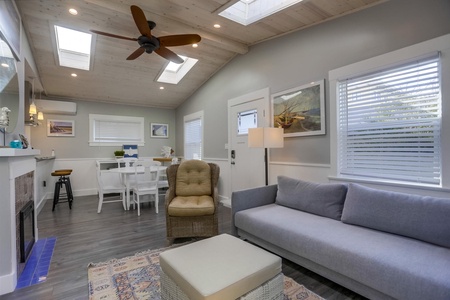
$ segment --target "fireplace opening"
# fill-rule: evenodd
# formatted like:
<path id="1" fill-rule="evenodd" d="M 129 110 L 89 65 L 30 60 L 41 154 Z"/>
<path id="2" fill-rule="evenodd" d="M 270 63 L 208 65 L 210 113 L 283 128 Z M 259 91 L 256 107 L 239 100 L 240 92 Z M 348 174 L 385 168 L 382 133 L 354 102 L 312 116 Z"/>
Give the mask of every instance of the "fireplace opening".
<path id="1" fill-rule="evenodd" d="M 20 262 L 25 263 L 32 249 L 35 242 L 34 209 L 34 201 L 30 200 L 20 211 Z"/>

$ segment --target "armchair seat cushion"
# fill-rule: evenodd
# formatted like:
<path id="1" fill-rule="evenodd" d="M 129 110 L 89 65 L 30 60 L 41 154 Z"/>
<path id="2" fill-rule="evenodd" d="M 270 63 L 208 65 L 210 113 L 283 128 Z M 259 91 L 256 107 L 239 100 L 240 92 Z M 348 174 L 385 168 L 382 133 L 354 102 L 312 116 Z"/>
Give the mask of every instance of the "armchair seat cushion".
<path id="1" fill-rule="evenodd" d="M 168 214 L 171 216 L 181 217 L 200 216 L 213 215 L 215 211 L 214 199 L 210 196 L 204 195 L 202 196 L 178 196 L 173 199 L 170 203 L 168 207 Z"/>

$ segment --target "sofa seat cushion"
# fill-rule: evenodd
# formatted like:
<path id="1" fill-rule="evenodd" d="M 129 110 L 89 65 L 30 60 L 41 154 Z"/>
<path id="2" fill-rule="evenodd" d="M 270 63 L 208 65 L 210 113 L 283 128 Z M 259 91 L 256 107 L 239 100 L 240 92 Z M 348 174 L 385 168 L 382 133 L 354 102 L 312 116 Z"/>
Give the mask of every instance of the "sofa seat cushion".
<path id="1" fill-rule="evenodd" d="M 340 220 L 341 218 L 343 208 L 347 190 L 347 186 L 345 184 L 335 183 L 328 183 L 320 184 L 287 177 L 285 176 L 278 176 L 278 189 L 276 199 L 277 204 L 300 210 L 322 216 Z"/>
<path id="2" fill-rule="evenodd" d="M 386 191 L 365 187 L 361 185 L 351 183 L 349 186 L 342 217 L 343 222 L 357 225 L 414 238 L 449 248 L 450 248 L 450 199 L 422 196 Z"/>
<path id="3" fill-rule="evenodd" d="M 186 196 L 188 197 L 180 196 L 176 196 L 170 203 L 168 207 L 168 213 L 170 216 L 183 217 L 194 216 L 198 216 L 213 215 L 215 210 L 214 201 L 211 196 Z"/>
<path id="4" fill-rule="evenodd" d="M 450 299 L 450 249 L 409 238 L 362 227 L 347 224 L 331 219 L 311 214 L 274 204 L 245 210 L 235 213 L 235 224 L 238 228 L 238 233 L 242 230 L 250 234 L 348 277 L 352 278 L 385 294 L 398 299 Z"/>

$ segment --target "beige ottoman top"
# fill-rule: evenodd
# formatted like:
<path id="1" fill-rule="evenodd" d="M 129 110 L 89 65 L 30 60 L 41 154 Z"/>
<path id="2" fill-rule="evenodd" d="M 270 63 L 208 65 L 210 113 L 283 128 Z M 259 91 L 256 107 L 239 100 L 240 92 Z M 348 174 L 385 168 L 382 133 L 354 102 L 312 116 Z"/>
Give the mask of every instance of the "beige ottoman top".
<path id="1" fill-rule="evenodd" d="M 260 286 L 281 272 L 281 258 L 228 234 L 224 234 L 203 240 L 177 248 L 168 250 L 160 254 L 160 264 L 162 269 L 182 290 L 192 300 L 206 299 L 211 300 L 235 299 Z"/>

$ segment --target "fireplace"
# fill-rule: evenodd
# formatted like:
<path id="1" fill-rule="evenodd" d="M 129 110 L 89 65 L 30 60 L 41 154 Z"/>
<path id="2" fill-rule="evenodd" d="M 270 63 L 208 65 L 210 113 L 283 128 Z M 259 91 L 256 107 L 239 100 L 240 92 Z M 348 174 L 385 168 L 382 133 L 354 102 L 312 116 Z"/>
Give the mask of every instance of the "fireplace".
<path id="1" fill-rule="evenodd" d="M 34 202 L 31 200 L 21 209 L 20 214 L 20 263 L 25 263 L 31 251 L 35 241 L 34 210 Z"/>
<path id="2" fill-rule="evenodd" d="M 0 190 L 1 194 L 0 201 L 0 226 L 1 230 L 0 253 L 0 296 L 14 291 L 17 284 L 17 280 L 22 271 L 26 263 L 20 263 L 21 259 L 20 248 L 20 211 L 26 206 L 28 202 L 35 200 L 35 183 L 36 161 L 35 156 L 40 154 L 40 150 L 28 149 L 0 148 Z M 36 211 L 34 216 L 35 228 L 35 239 L 38 240 L 38 232 L 36 216 Z M 32 215 L 29 220 L 33 219 Z"/>
<path id="3" fill-rule="evenodd" d="M 30 253 L 34 243 L 35 237 L 35 231 L 34 200 L 34 171 L 31 171 L 19 176 L 14 179 L 15 183 L 15 202 L 16 236 L 16 258 L 17 274 L 20 275 L 25 267 L 25 263 Z"/>

